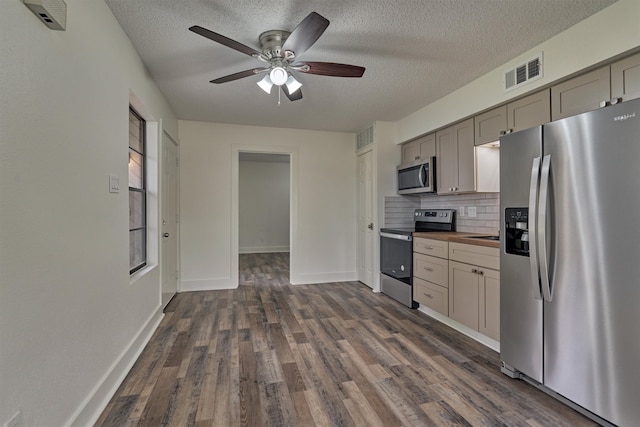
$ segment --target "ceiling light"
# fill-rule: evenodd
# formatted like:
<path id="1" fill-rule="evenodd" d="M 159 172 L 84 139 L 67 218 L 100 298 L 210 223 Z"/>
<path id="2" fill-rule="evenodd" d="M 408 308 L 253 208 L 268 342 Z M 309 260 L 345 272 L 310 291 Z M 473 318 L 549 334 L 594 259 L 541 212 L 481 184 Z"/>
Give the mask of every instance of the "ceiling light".
<path id="1" fill-rule="evenodd" d="M 269 75 L 265 75 L 263 79 L 258 82 L 257 81 L 258 86 L 262 89 L 268 94 L 270 94 L 271 89 L 273 85 L 273 83 L 270 78 Z"/>
<path id="2" fill-rule="evenodd" d="M 288 74 L 286 70 L 284 68 L 280 67 L 275 67 L 270 71 L 269 76 L 272 83 L 278 86 L 280 86 L 286 83 L 288 78 Z"/>
<path id="3" fill-rule="evenodd" d="M 298 90 L 303 85 L 295 79 L 291 74 L 287 79 L 286 84 L 289 94 L 292 94 Z"/>

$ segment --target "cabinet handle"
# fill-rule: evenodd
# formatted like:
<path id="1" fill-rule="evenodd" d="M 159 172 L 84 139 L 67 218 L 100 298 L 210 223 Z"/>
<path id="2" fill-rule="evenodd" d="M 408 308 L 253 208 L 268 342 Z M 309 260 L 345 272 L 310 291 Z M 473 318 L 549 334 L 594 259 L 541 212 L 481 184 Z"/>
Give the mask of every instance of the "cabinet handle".
<path id="1" fill-rule="evenodd" d="M 475 269 L 475 268 L 471 270 L 472 273 L 477 274 L 478 274 L 478 269 Z"/>
<path id="2" fill-rule="evenodd" d="M 620 97 L 615 97 L 617 98 L 613 98 L 609 101 L 609 105 L 614 105 L 619 103 L 623 101 L 624 100 Z"/>
<path id="3" fill-rule="evenodd" d="M 418 156 L 414 156 L 414 160 L 419 160 L 420 158 L 419 154 Z"/>
<path id="4" fill-rule="evenodd" d="M 432 295 L 427 293 L 423 293 L 424 295 L 425 296 L 430 299 L 433 299 L 433 296 Z"/>
<path id="5" fill-rule="evenodd" d="M 423 245 L 424 249 L 431 250 L 435 249 L 434 248 L 434 247 Z"/>
<path id="6" fill-rule="evenodd" d="M 611 105 L 610 102 L 611 101 L 605 100 L 603 101 L 601 101 L 599 105 L 601 108 Z"/>
<path id="7" fill-rule="evenodd" d="M 484 272 L 481 270 L 479 270 L 478 273 L 480 275 L 484 275 Z"/>
<path id="8" fill-rule="evenodd" d="M 433 272 L 434 271 L 433 269 L 428 267 L 424 267 L 424 271 L 425 270 L 429 272 Z"/>

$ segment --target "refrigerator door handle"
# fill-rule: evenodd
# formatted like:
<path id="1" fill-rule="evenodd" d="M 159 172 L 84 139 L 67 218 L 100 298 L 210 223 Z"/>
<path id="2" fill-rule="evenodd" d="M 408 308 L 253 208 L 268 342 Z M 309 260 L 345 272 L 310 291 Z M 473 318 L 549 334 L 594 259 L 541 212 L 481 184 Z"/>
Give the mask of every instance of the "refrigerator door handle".
<path id="1" fill-rule="evenodd" d="M 538 236 L 537 231 L 537 216 L 538 194 L 538 189 L 540 170 L 540 157 L 535 157 L 533 161 L 531 172 L 531 176 L 529 194 L 529 237 L 530 235 L 529 248 L 530 264 L 533 293 L 534 299 L 542 299 L 541 288 L 540 290 L 539 267 L 537 245 Z"/>
<path id="2" fill-rule="evenodd" d="M 549 192 L 549 184 L 551 161 L 551 155 L 549 154 L 543 157 L 540 182 L 540 191 L 537 220 L 537 229 L 539 238 L 538 242 L 539 250 L 539 258 L 541 285 L 544 300 L 552 302 L 552 293 L 549 275 L 549 270 L 547 252 L 547 230 L 546 226 L 547 222 L 547 208 Z"/>

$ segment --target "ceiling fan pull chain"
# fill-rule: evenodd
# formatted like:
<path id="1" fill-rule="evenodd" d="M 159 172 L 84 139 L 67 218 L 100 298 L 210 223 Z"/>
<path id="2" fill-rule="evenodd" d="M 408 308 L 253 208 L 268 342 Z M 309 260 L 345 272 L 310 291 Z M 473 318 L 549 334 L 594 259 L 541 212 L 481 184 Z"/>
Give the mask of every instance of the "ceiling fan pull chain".
<path id="1" fill-rule="evenodd" d="M 280 108 L 281 104 L 281 92 L 280 90 L 276 91 L 278 92 L 278 108 Z"/>

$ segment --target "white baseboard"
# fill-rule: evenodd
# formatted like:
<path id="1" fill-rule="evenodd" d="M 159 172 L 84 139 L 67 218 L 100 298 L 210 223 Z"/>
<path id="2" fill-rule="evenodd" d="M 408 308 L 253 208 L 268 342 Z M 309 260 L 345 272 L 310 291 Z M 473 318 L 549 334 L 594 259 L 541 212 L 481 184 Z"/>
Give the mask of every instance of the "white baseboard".
<path id="1" fill-rule="evenodd" d="M 162 319 L 164 315 L 160 306 L 151 315 L 132 340 L 123 351 L 107 372 L 100 380 L 80 406 L 65 425 L 70 426 L 85 426 L 94 425 L 97 420 L 138 358 Z"/>
<path id="2" fill-rule="evenodd" d="M 296 274 L 294 278 L 293 274 L 290 279 L 291 284 L 295 285 L 310 284 L 315 284 L 336 282 L 357 281 L 357 271 L 351 271 L 349 272 L 318 273 Z"/>
<path id="3" fill-rule="evenodd" d="M 232 283 L 230 278 L 225 278 L 223 279 L 212 279 L 190 280 L 184 280 L 180 282 L 180 292 L 195 291 L 220 290 L 235 289 L 238 287 L 238 283 Z"/>
<path id="4" fill-rule="evenodd" d="M 499 342 L 476 331 L 444 315 L 421 304 L 418 309 L 418 310 L 431 317 L 462 333 L 499 353 L 500 353 L 500 344 Z"/>
<path id="5" fill-rule="evenodd" d="M 239 247 L 239 254 L 265 253 L 271 253 L 290 252 L 290 248 L 288 244 L 284 246 L 280 246 L 246 247 Z"/>

